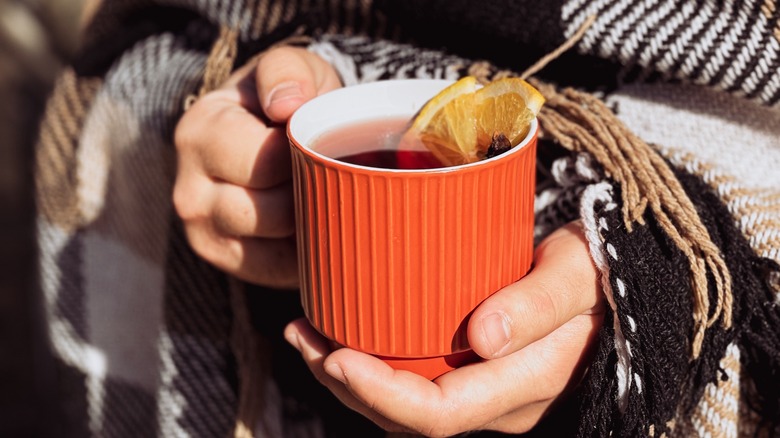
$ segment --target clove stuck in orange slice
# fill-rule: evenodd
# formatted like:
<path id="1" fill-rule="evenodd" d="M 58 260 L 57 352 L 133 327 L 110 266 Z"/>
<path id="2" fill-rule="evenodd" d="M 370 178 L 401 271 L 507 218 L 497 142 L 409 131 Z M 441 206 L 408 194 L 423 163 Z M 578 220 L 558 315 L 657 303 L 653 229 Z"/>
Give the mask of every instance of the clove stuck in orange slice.
<path id="1" fill-rule="evenodd" d="M 476 77 L 466 76 L 444 89 L 427 102 L 415 117 L 410 128 L 405 135 L 416 136 L 434 155 L 444 166 L 451 166 L 472 163 L 499 154 L 520 143 L 529 131 L 531 122 L 536 116 L 544 103 L 545 99 L 537 89 L 523 79 L 517 78 L 505 78 L 493 81 L 478 89 Z"/>

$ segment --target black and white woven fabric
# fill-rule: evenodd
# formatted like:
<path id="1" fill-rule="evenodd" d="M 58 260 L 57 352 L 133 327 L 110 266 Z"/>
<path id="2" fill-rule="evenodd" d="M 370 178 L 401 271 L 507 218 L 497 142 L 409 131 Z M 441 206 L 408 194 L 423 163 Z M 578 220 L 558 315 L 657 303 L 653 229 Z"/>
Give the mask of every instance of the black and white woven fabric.
<path id="1" fill-rule="evenodd" d="M 780 298 L 778 294 L 780 247 L 780 8 L 774 1 L 630 0 L 515 1 L 403 0 L 105 0 L 86 32 L 81 56 L 60 77 L 41 126 L 36 154 L 37 226 L 48 335 L 58 362 L 58 385 L 50 393 L 60 400 L 62 436 L 256 436 L 260 437 L 341 436 L 349 429 L 367 437 L 384 434 L 342 406 L 313 382 L 289 377 L 305 367 L 284 344 L 279 327 L 298 313 L 295 294 L 253 290 L 205 264 L 190 250 L 169 201 L 176 166 L 171 136 L 187 97 L 198 92 L 211 47 L 224 28 L 238 34 L 238 63 L 293 34 L 310 36 L 309 49 L 333 63 L 346 85 L 392 78 L 454 78 L 484 70 L 492 75 L 519 72 L 572 36 L 591 15 L 595 20 L 575 47 L 538 73 L 538 77 L 561 87 L 572 86 L 598 95 L 630 130 L 654 147 L 673 169 L 724 259 L 733 280 L 733 328 L 710 327 L 695 361 L 690 356 L 692 294 L 685 259 L 649 212 L 629 233 L 620 214 L 622 188 L 589 153 L 568 153 L 553 141 L 542 142 L 537 213 L 537 239 L 573 219 L 582 219 L 611 310 L 602 329 L 597 357 L 574 399 L 578 436 L 745 436 L 759 429 L 780 435 Z M 240 320 L 248 311 L 254 331 L 248 339 Z M 247 378 L 247 352 L 251 349 L 256 376 Z"/>

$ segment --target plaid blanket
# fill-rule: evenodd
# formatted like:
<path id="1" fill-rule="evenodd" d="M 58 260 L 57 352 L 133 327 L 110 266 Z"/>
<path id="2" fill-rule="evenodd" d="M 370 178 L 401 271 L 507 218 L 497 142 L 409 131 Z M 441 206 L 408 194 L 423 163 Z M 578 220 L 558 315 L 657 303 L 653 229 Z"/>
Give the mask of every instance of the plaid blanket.
<path id="1" fill-rule="evenodd" d="M 518 73 L 576 33 L 589 17 L 596 17 L 576 46 L 536 74 L 552 112 L 541 114 L 540 181 L 536 206 L 538 239 L 572 219 L 582 219 L 611 310 L 601 331 L 598 353 L 573 401 L 576 420 L 570 432 L 582 436 L 742 436 L 762 431 L 780 434 L 780 294 L 780 172 L 780 10 L 773 1 L 709 2 L 690 0 L 602 0 L 469 2 L 465 0 L 105 0 L 87 29 L 81 54 L 59 78 L 40 129 L 36 154 L 37 228 L 48 334 L 58 363 L 58 379 L 51 395 L 61 401 L 64 436 L 342 436 L 350 431 L 366 437 L 384 434 L 340 405 L 312 380 L 300 379 L 309 372 L 281 339 L 281 326 L 300 313 L 296 294 L 242 284 L 201 261 L 189 248 L 170 201 L 175 165 L 172 132 L 188 98 L 199 95 L 251 56 L 290 37 L 306 36 L 308 47 L 335 65 L 346 85 L 392 78 L 421 77 L 453 78 L 470 73 L 484 79 Z M 597 154 L 557 124 L 555 96 L 566 97 L 567 86 L 602 104 L 640 143 L 650 145 L 651 155 Z M 637 176 L 650 167 L 670 169 L 677 196 L 664 198 L 664 186 L 636 183 Z M 720 266 L 680 243 L 691 239 L 714 251 L 724 269 L 707 269 L 704 283 L 692 281 L 691 265 Z M 696 318 L 695 287 L 705 283 L 705 318 L 724 302 L 718 322 L 702 331 Z M 678 218 L 678 210 L 654 199 L 671 199 L 688 206 L 698 227 L 668 226 L 665 217 Z M 682 241 L 671 230 L 695 230 Z M 718 287 L 717 278 L 729 279 L 729 287 Z"/>

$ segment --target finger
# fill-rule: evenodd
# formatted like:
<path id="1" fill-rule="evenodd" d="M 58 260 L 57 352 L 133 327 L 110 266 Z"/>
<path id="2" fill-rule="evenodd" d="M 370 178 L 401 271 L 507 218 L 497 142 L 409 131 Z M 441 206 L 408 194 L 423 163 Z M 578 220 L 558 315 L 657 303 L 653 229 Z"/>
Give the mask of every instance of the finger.
<path id="1" fill-rule="evenodd" d="M 603 322 L 604 313 L 599 314 L 585 314 L 575 317 L 553 333 L 522 350 L 530 357 L 537 357 L 531 362 L 525 362 L 531 369 L 530 376 L 535 376 L 525 385 L 533 385 L 541 390 L 537 393 L 537 401 L 523 405 L 514 411 L 504 414 L 486 425 L 483 429 L 499 431 L 505 433 L 524 433 L 533 428 L 571 394 L 580 383 L 592 359 L 595 349 L 598 332 Z"/>
<path id="2" fill-rule="evenodd" d="M 292 322 L 285 328 L 284 336 L 287 341 L 300 352 L 316 379 L 325 386 L 346 406 L 355 411 L 360 413 L 385 430 L 395 432 L 412 432 L 412 430 L 392 422 L 363 404 L 338 380 L 330 376 L 323 368 L 323 363 L 328 354 L 332 353 L 331 342 L 324 337 L 313 328 L 305 318 L 301 318 Z M 375 366 L 382 368 L 389 368 L 389 366 L 378 359 L 369 356 Z"/>
<path id="3" fill-rule="evenodd" d="M 544 400 L 525 405 L 490 422 L 479 429 L 484 430 L 496 431 L 508 434 L 522 434 L 527 432 L 534 428 L 549 411 L 553 402 L 550 400 Z"/>
<path id="4" fill-rule="evenodd" d="M 261 190 L 253 190 L 230 184 L 218 183 L 216 189 L 217 194 L 213 208 L 213 218 L 215 226 L 222 234 L 238 237 L 253 237 L 276 238 L 292 236 L 295 228 L 294 208 L 292 183 L 288 182 L 277 186 Z"/>
<path id="5" fill-rule="evenodd" d="M 464 367 L 446 374 L 433 382 L 411 372 L 394 370 L 376 358 L 350 349 L 341 349 L 328 356 L 323 364 L 324 370 L 334 378 L 344 383 L 350 392 L 359 402 L 357 410 L 374 421 L 374 416 L 388 419 L 391 423 L 402 425 L 426 436 L 451 436 L 465 431 L 479 429 L 497 418 L 534 399 L 534 385 L 529 385 L 525 390 L 515 383 L 523 380 L 522 367 L 516 367 L 511 373 L 508 367 L 497 367 L 499 360 Z"/>
<path id="6" fill-rule="evenodd" d="M 283 289 L 296 289 L 299 285 L 297 263 L 297 248 L 294 238 L 274 239 L 252 238 L 241 238 L 240 253 L 238 257 L 240 264 L 236 272 L 238 277 L 252 283 Z"/>
<path id="7" fill-rule="evenodd" d="M 601 317 L 596 315 L 583 315 L 572 320 L 546 339 L 505 357 L 468 365 L 445 374 L 433 382 L 405 371 L 396 371 L 381 365 L 377 358 L 346 348 L 335 351 L 323 361 L 323 368 L 332 377 L 344 383 L 353 395 L 366 407 L 392 422 L 406 427 L 428 436 L 449 436 L 466 431 L 487 428 L 509 432 L 525 432 L 540 419 L 537 410 L 522 408 L 539 403 L 547 403 L 571 390 L 579 381 L 592 350 L 593 340 L 597 333 Z"/>
<path id="8" fill-rule="evenodd" d="M 324 372 L 322 365 L 325 359 L 333 350 L 332 343 L 318 332 L 311 326 L 306 318 L 300 318 L 291 322 L 285 327 L 284 334 L 285 340 L 302 354 L 303 358 L 309 366 L 315 378 L 326 386 L 336 386 L 337 381 Z"/>
<path id="9" fill-rule="evenodd" d="M 485 358 L 497 358 L 512 353 L 545 336 L 575 316 L 595 308 L 602 302 L 598 279 L 598 272 L 590 257 L 587 244 L 576 223 L 560 229 L 543 242 L 536 251 L 533 269 L 521 280 L 497 292 L 483 302 L 473 313 L 468 324 L 468 337 L 470 345 L 476 353 Z"/>
<path id="10" fill-rule="evenodd" d="M 181 155 L 197 157 L 205 173 L 215 179 L 250 188 L 259 189 L 271 187 L 291 178 L 291 161 L 288 141 L 283 128 L 269 128 L 259 119 L 234 101 L 234 91 L 226 90 L 218 90 L 203 97 L 186 112 L 177 127 L 175 141 Z"/>
<path id="11" fill-rule="evenodd" d="M 259 100 L 256 79 L 256 69 L 259 58 L 253 58 L 252 60 L 238 69 L 220 86 L 219 91 L 225 93 L 225 97 L 235 102 L 239 103 L 241 107 L 245 108 L 253 114 L 259 117 L 264 117 L 262 107 Z"/>
<path id="12" fill-rule="evenodd" d="M 257 66 L 256 77 L 259 98 L 266 116 L 274 122 L 285 122 L 300 105 L 318 95 L 337 88 L 341 85 L 338 76 L 332 67 L 318 56 L 302 48 L 285 47 L 270 51 L 261 57 Z"/>
<path id="13" fill-rule="evenodd" d="M 217 231 L 208 218 L 199 220 L 185 221 L 185 229 L 188 240 L 194 251 L 206 261 L 218 268 L 250 283 L 283 289 L 293 289 L 298 287 L 297 250 L 294 238 L 269 239 L 263 238 L 238 238 L 225 235 Z"/>
<path id="14" fill-rule="evenodd" d="M 328 355 L 333 352 L 333 343 L 323 336 L 313 328 L 306 318 L 300 318 L 290 323 L 285 327 L 284 334 L 285 340 L 299 351 L 316 379 L 325 386 L 329 388 L 337 398 L 349 407 L 355 406 L 357 401 L 350 393 L 345 386 L 325 372 L 323 366 L 323 362 Z"/>

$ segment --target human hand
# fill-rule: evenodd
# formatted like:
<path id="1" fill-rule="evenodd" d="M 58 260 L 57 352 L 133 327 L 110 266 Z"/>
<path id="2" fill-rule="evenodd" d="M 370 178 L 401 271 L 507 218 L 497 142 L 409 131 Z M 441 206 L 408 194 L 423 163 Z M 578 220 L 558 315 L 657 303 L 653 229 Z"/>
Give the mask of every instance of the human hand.
<path id="1" fill-rule="evenodd" d="M 486 360 L 451 371 L 432 381 L 407 371 L 395 370 L 376 357 L 347 348 L 332 350 L 330 342 L 317 333 L 305 319 L 295 320 L 285 330 L 285 338 L 299 350 L 316 378 L 327 387 L 346 405 L 359 412 L 386 430 L 418 433 L 428 436 L 443 437 L 474 430 L 492 430 L 507 433 L 523 433 L 534 427 L 553 406 L 576 387 L 588 365 L 605 310 L 597 270 L 593 264 L 579 223 L 572 223 L 549 236 L 535 251 L 534 268 L 523 279 L 497 292 L 482 303 L 473 313 L 468 324 L 468 336 L 471 347 Z"/>
<path id="2" fill-rule="evenodd" d="M 184 114 L 175 131 L 175 142 L 178 154 L 178 169 L 173 192 L 174 206 L 183 223 L 189 243 L 197 254 L 223 271 L 250 282 L 278 288 L 294 288 L 298 285 L 290 154 L 284 124 L 299 106 L 314 97 L 341 86 L 338 74 L 328 63 L 316 55 L 301 48 L 284 47 L 271 50 L 235 72 L 221 88 L 203 96 Z"/>

